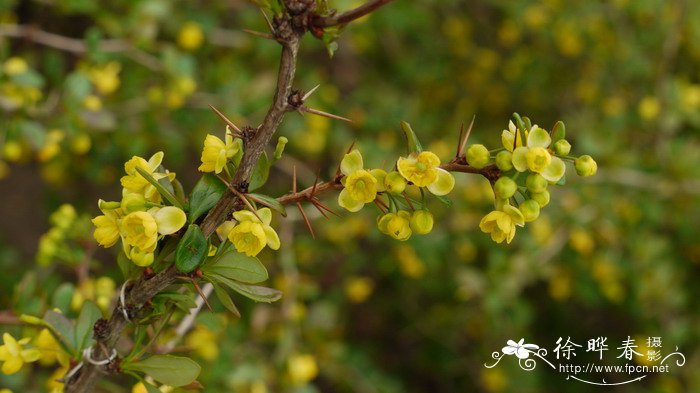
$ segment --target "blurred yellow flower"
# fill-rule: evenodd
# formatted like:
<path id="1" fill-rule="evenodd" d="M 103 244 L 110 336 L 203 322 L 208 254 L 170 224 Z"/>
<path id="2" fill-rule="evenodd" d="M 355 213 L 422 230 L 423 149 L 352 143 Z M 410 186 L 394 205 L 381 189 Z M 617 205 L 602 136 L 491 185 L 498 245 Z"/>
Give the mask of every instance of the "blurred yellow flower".
<path id="1" fill-rule="evenodd" d="M 650 121 L 656 119 L 660 113 L 661 108 L 659 100 L 655 97 L 651 96 L 645 96 L 639 103 L 638 108 L 638 112 L 640 116 L 643 120 Z"/>
<path id="2" fill-rule="evenodd" d="M 3 72 L 9 76 L 19 75 L 24 73 L 28 70 L 28 66 L 25 60 L 19 57 L 12 57 L 5 61 L 3 65 Z"/>
<path id="3" fill-rule="evenodd" d="M 3 339 L 4 345 L 0 346 L 0 360 L 3 364 L 1 370 L 4 374 L 9 375 L 13 374 L 20 370 L 25 363 L 29 363 L 37 361 L 41 356 L 40 350 L 34 349 L 25 349 L 24 347 L 30 340 L 30 338 L 24 338 L 18 341 L 8 333 L 3 333 Z"/>
<path id="4" fill-rule="evenodd" d="M 292 355 L 288 360 L 287 367 L 290 378 L 293 384 L 300 385 L 305 384 L 314 379 L 318 374 L 318 366 L 315 357 L 309 354 Z"/>
<path id="5" fill-rule="evenodd" d="M 217 359 L 219 355 L 219 348 L 216 334 L 204 326 L 199 325 L 185 338 L 185 345 L 190 348 L 199 356 L 203 359 L 209 361 L 213 361 Z"/>
<path id="6" fill-rule="evenodd" d="M 199 48 L 202 44 L 204 40 L 204 33 L 201 28 L 199 24 L 195 22 L 189 21 L 184 24 L 180 30 L 178 34 L 177 41 L 180 46 L 184 49 L 188 50 L 193 51 Z"/>
<path id="7" fill-rule="evenodd" d="M 120 84 L 119 74 L 121 70 L 121 64 L 115 61 L 111 61 L 101 66 L 95 66 L 88 69 L 87 74 L 89 80 L 95 87 L 98 92 L 103 95 L 108 95 L 117 90 Z"/>
<path id="8" fill-rule="evenodd" d="M 70 357 L 62 348 L 48 329 L 44 328 L 39 333 L 34 339 L 34 346 L 40 352 L 39 363 L 43 366 L 50 366 L 56 363 L 58 363 L 63 366 L 68 366 Z"/>
<path id="9" fill-rule="evenodd" d="M 368 278 L 364 277 L 352 277 L 345 283 L 345 293 L 348 299 L 353 303 L 361 303 L 366 301 L 372 293 L 374 288 L 374 284 L 372 280 Z"/>

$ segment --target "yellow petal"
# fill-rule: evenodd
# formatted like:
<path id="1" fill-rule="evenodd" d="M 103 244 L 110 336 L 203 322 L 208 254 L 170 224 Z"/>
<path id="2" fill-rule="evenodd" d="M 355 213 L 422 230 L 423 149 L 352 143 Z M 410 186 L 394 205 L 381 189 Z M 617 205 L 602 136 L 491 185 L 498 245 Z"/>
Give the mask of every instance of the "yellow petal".
<path id="1" fill-rule="evenodd" d="M 17 341 L 8 333 L 4 333 L 3 336 L 4 345 L 5 347 L 8 351 L 11 356 L 18 356 L 21 350 L 21 348 Z"/>
<path id="2" fill-rule="evenodd" d="M 273 228 L 268 225 L 264 225 L 263 228 L 266 238 L 266 242 L 267 246 L 274 250 L 278 250 L 280 247 L 280 240 L 277 234 L 274 230 Z"/>
<path id="3" fill-rule="evenodd" d="M 551 138 L 549 134 L 546 130 L 539 128 L 534 128 L 537 126 L 533 126 L 528 135 L 527 140 L 527 146 L 532 148 L 533 147 L 538 147 L 547 148 L 551 142 Z"/>
<path id="4" fill-rule="evenodd" d="M 340 193 L 338 199 L 338 204 L 342 207 L 346 209 L 351 212 L 356 212 L 362 209 L 364 205 L 363 201 L 358 201 L 352 198 L 349 192 L 344 188 Z"/>
<path id="5" fill-rule="evenodd" d="M 555 183 L 557 182 L 564 176 L 566 168 L 564 161 L 559 158 L 554 156 L 551 160 L 548 166 L 540 173 L 544 178 L 550 182 Z"/>
<path id="6" fill-rule="evenodd" d="M 505 213 L 509 216 L 514 224 L 523 227 L 525 222 L 524 217 L 521 211 L 515 207 L 510 205 L 505 205 L 503 209 Z"/>
<path id="7" fill-rule="evenodd" d="M 270 209 L 266 207 L 265 207 L 258 210 L 257 209 L 257 214 L 260 219 L 261 219 L 263 224 L 269 226 L 272 218 L 272 214 Z"/>
<path id="8" fill-rule="evenodd" d="M 2 370 L 3 374 L 9 375 L 13 374 L 20 370 L 24 363 L 20 357 L 12 357 L 7 360 L 3 363 Z"/>
<path id="9" fill-rule="evenodd" d="M 26 349 L 21 352 L 21 357 L 23 361 L 29 363 L 29 362 L 33 362 L 39 359 L 41 355 L 40 351 L 37 349 Z"/>
<path id="10" fill-rule="evenodd" d="M 527 158 L 527 154 L 529 149 L 523 146 L 516 148 L 513 152 L 512 160 L 514 168 L 519 172 L 525 172 L 528 168 Z"/>
<path id="11" fill-rule="evenodd" d="M 248 210 L 241 210 L 233 213 L 233 215 L 234 219 L 240 223 L 241 222 L 249 221 L 254 222 L 260 222 L 260 221 L 254 213 Z"/>
<path id="12" fill-rule="evenodd" d="M 151 172 L 155 170 L 157 167 L 161 165 L 164 155 L 165 154 L 161 151 L 160 151 L 156 153 L 149 159 L 148 164 L 151 170 Z"/>
<path id="13" fill-rule="evenodd" d="M 428 190 L 435 195 L 440 196 L 448 194 L 453 189 L 455 184 L 455 180 L 452 174 L 445 170 L 441 168 L 437 168 L 437 177 L 435 181 L 428 186 Z"/>
<path id="14" fill-rule="evenodd" d="M 183 227 L 186 221 L 186 215 L 182 209 L 172 206 L 167 206 L 157 210 L 153 215 L 157 224 L 158 232 L 163 235 L 169 235 L 175 233 Z"/>
<path id="15" fill-rule="evenodd" d="M 351 152 L 345 155 L 341 163 L 341 172 L 346 176 L 358 170 L 363 169 L 363 159 L 361 153 L 356 149 Z"/>

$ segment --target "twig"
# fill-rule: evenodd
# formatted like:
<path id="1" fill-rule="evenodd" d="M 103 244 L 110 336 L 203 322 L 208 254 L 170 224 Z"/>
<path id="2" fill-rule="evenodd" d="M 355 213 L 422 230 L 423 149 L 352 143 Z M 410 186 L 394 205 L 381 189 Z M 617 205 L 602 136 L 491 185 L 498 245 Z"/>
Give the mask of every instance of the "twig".
<path id="1" fill-rule="evenodd" d="M 352 21 L 360 18 L 391 2 L 393 0 L 372 0 L 354 9 L 340 14 L 323 17 L 314 18 L 313 25 L 319 27 L 329 27 L 341 25 L 344 25 Z"/>

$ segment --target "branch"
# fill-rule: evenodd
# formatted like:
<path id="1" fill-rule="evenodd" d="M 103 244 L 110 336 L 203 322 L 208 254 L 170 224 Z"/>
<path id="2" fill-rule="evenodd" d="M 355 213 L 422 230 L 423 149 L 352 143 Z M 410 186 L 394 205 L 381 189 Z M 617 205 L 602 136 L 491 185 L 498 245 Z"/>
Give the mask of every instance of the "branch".
<path id="1" fill-rule="evenodd" d="M 262 124 L 258 128 L 251 140 L 246 142 L 243 159 L 233 181 L 233 187 L 240 187 L 247 183 L 251 172 L 259 158 L 280 124 L 284 114 L 290 110 L 287 101 L 295 74 L 298 49 L 302 32 L 290 31 L 285 40 L 281 41 L 282 51 L 275 96 Z M 138 311 L 151 298 L 174 282 L 179 274 L 173 265 L 149 279 L 144 277 L 131 288 L 127 297 L 126 305 Z M 120 309 L 115 307 L 109 320 L 95 335 L 97 342 L 93 348 L 94 353 L 105 357 L 117 342 L 127 324 Z M 230 216 L 233 211 L 240 208 L 241 200 L 229 190 L 206 216 L 201 226 L 206 237 L 212 235 L 217 227 Z M 77 376 L 66 382 L 65 389 L 66 393 L 81 392 L 93 392 L 96 384 L 105 372 L 107 366 L 97 366 L 87 362 Z"/>
<path id="2" fill-rule="evenodd" d="M 324 17 L 320 16 L 313 19 L 313 25 L 317 27 L 329 27 L 343 25 L 360 18 L 391 2 L 393 0 L 372 0 L 356 8 L 338 15 L 332 15 Z"/>

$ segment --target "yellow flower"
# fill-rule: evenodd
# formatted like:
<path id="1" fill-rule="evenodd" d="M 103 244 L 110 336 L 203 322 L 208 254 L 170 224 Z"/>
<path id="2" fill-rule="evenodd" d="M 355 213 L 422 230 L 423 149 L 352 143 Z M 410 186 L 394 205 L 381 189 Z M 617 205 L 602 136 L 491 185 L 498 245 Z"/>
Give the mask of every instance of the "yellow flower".
<path id="1" fill-rule="evenodd" d="M 13 374 L 20 370 L 25 363 L 30 363 L 39 360 L 41 354 L 39 350 L 35 349 L 26 349 L 22 348 L 30 341 L 30 338 L 24 338 L 18 341 L 13 338 L 9 333 L 3 333 L 3 339 L 4 345 L 0 346 L 0 359 L 3 363 L 1 370 L 4 374 L 9 375 Z"/>
<path id="2" fill-rule="evenodd" d="M 147 212 L 134 212 L 128 214 L 122 219 L 120 224 L 122 237 L 125 243 L 130 246 L 139 248 L 143 252 L 154 252 L 158 238 L 158 226 L 154 217 Z"/>
<path id="3" fill-rule="evenodd" d="M 217 337 L 215 333 L 205 327 L 200 325 L 195 328 L 187 337 L 185 341 L 186 346 L 193 349 L 195 353 L 203 359 L 211 362 L 217 359 L 219 355 L 219 347 L 217 341 Z"/>
<path id="4" fill-rule="evenodd" d="M 92 219 L 92 222 L 96 227 L 93 235 L 98 244 L 106 248 L 113 246 L 119 238 L 120 232 L 118 220 L 121 214 L 120 209 L 106 209 L 104 200 L 100 200 L 99 203 L 101 209 L 104 214 L 96 217 Z"/>
<path id="5" fill-rule="evenodd" d="M 485 233 L 490 233 L 492 238 L 495 242 L 500 243 L 506 240 L 509 244 L 512 240 L 516 231 L 516 226 L 524 226 L 524 218 L 521 212 L 516 208 L 510 205 L 504 205 L 502 211 L 496 210 L 489 213 L 484 217 L 482 219 L 479 225 L 480 229 Z"/>
<path id="6" fill-rule="evenodd" d="M 532 147 L 534 148 L 529 148 L 526 154 L 526 159 L 529 170 L 535 173 L 539 173 L 543 172 L 546 167 L 551 163 L 552 158 L 548 151 L 544 148 L 540 147 Z"/>
<path id="7" fill-rule="evenodd" d="M 101 66 L 97 66 L 90 68 L 87 72 L 88 78 L 100 94 L 108 95 L 117 90 L 120 84 L 119 74 L 121 70 L 121 64 L 115 61 L 111 61 Z"/>
<path id="8" fill-rule="evenodd" d="M 151 175 L 156 181 L 166 177 L 172 181 L 175 177 L 175 173 L 165 172 L 166 173 L 154 172 L 161 164 L 164 155 L 163 152 L 157 152 L 147 161 L 141 157 L 135 156 L 125 163 L 124 167 L 126 174 L 120 180 L 121 184 L 127 192 L 134 193 L 141 193 L 149 202 L 160 203 L 161 197 L 156 188 L 136 170 L 137 167 L 142 169 Z"/>
<path id="9" fill-rule="evenodd" d="M 202 44 L 204 40 L 204 34 L 199 24 L 191 21 L 184 24 L 178 34 L 177 41 L 180 46 L 185 49 L 193 51 L 199 48 Z"/>
<path id="10" fill-rule="evenodd" d="M 406 211 L 401 210 L 396 213 L 388 213 L 381 217 L 378 222 L 378 227 L 380 231 L 398 240 L 403 241 L 408 240 L 412 233 L 410 222 L 411 215 Z"/>
<path id="11" fill-rule="evenodd" d="M 69 364 L 69 355 L 65 352 L 49 330 L 45 328 L 41 330 L 39 334 L 34 339 L 34 345 L 40 353 L 39 362 L 42 366 L 50 366 L 58 362 L 60 365 L 65 366 Z"/>
<path id="12" fill-rule="evenodd" d="M 503 147 L 509 151 L 513 152 L 515 148 L 523 146 L 523 139 L 521 133 L 512 121 L 510 120 L 508 129 L 502 131 L 501 139 Z M 517 142 L 515 141 L 517 136 Z"/>
<path id="13" fill-rule="evenodd" d="M 318 374 L 318 366 L 315 357 L 309 354 L 302 355 L 293 355 L 288 360 L 288 372 L 293 383 L 299 385 L 307 383 L 315 378 Z"/>
<path id="14" fill-rule="evenodd" d="M 7 75 L 12 76 L 19 75 L 24 73 L 28 70 L 28 66 L 25 60 L 19 57 L 10 57 L 3 65 L 3 70 Z"/>
<path id="15" fill-rule="evenodd" d="M 256 256 L 266 245 L 274 250 L 280 249 L 280 241 L 278 235 L 270 225 L 272 214 L 270 208 L 262 208 L 257 211 L 257 215 L 250 211 L 245 210 L 233 212 L 233 216 L 238 223 L 232 228 L 228 234 L 228 238 L 238 251 L 244 253 L 249 256 Z"/>
<path id="16" fill-rule="evenodd" d="M 345 293 L 349 300 L 354 303 L 361 303 L 366 301 L 373 291 L 374 287 L 374 283 L 370 278 L 362 277 L 352 277 L 346 282 L 345 287 Z"/>
<path id="17" fill-rule="evenodd" d="M 513 165 L 517 171 L 522 172 L 528 170 L 534 173 L 539 173 L 548 181 L 554 183 L 560 180 L 565 175 L 565 163 L 558 157 L 552 156 L 548 148 L 551 143 L 551 137 L 547 131 L 534 125 L 526 136 L 526 146 L 518 146 L 513 150 L 512 159 Z M 504 147 L 508 142 L 504 136 Z"/>
<path id="18" fill-rule="evenodd" d="M 242 150 L 242 141 L 238 138 L 234 139 L 230 131 L 227 126 L 225 138 L 225 142 L 213 135 L 209 134 L 205 139 L 201 159 L 202 163 L 198 169 L 203 172 L 211 172 L 220 173 L 226 165 L 227 160 L 233 158 L 238 152 Z"/>
<path id="19" fill-rule="evenodd" d="M 445 195 L 451 191 L 454 186 L 454 177 L 447 171 L 439 167 L 440 163 L 440 159 L 433 153 L 428 151 L 424 151 L 418 154 L 413 153 L 407 157 L 400 157 L 397 162 L 397 167 L 400 174 L 407 180 L 420 187 L 427 187 L 429 191 L 436 195 Z"/>
<path id="20" fill-rule="evenodd" d="M 341 172 L 345 175 L 341 181 L 344 186 L 338 198 L 338 202 L 340 206 L 352 212 L 358 211 L 367 203 L 371 202 L 376 198 L 377 190 L 377 179 L 368 171 L 363 169 L 363 158 L 358 150 L 355 150 L 345 155 L 341 163 Z"/>

